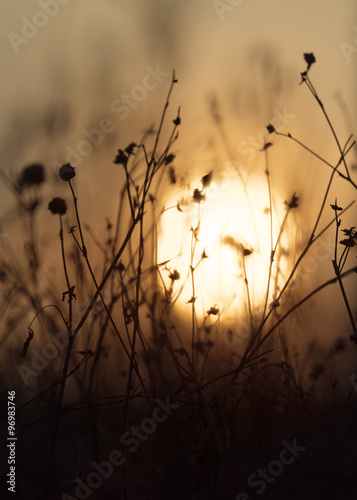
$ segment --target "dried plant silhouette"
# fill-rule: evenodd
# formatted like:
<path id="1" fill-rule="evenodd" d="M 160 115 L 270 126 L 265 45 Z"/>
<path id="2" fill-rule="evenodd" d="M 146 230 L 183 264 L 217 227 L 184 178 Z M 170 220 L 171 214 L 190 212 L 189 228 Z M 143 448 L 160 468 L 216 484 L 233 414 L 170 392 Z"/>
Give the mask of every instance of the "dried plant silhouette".
<path id="1" fill-rule="evenodd" d="M 19 176 L 12 179 L 1 170 L 2 178 L 15 197 L 25 237 L 24 253 L 4 242 L 0 270 L 3 324 L 1 344 L 9 360 L 3 367 L 16 378 L 18 398 L 17 417 L 19 498 L 209 499 L 257 498 L 259 491 L 251 475 L 281 453 L 282 441 L 296 440 L 305 450 L 295 462 L 273 478 L 258 474 L 265 487 L 264 498 L 351 498 L 357 489 L 353 464 L 356 457 L 355 413 L 357 400 L 349 380 L 337 380 L 334 369 L 348 359 L 357 341 L 355 305 L 345 286 L 346 278 L 356 279 L 355 249 L 357 242 L 355 227 L 343 228 L 343 217 L 355 201 L 335 199 L 333 182 L 338 178 L 356 190 L 348 158 L 355 144 L 351 137 L 342 143 L 310 77 L 315 55 L 305 53 L 306 70 L 300 76 L 324 116 L 339 152 L 338 162 L 328 160 L 290 133 L 281 132 L 270 123 L 266 127 L 269 138 L 260 153 L 266 158 L 264 174 L 269 203 L 266 212 L 270 235 L 267 279 L 261 303 L 255 303 L 249 276 L 249 264 L 256 251 L 234 235 L 224 234 L 218 243 L 232 250 L 240 269 L 244 292 L 241 301 L 245 312 L 227 320 L 228 307 L 217 302 L 208 305 L 203 315 L 196 309 L 200 291 L 196 273 L 211 257 L 206 248 L 200 249 L 201 229 L 207 203 L 207 193 L 216 175 L 211 170 L 173 206 L 161 208 L 160 196 L 165 181 L 174 190 L 178 182 L 173 149 L 182 126 L 180 108 L 171 116 L 170 100 L 177 80 L 174 72 L 157 129 L 149 128 L 140 140 L 118 150 L 112 168 L 122 168 L 123 182 L 118 188 L 118 209 L 112 220 L 107 219 L 105 239 L 84 222 L 76 187 L 82 176 L 71 164 L 63 164 L 58 174 L 69 194 L 49 200 L 48 209 L 58 221 L 58 230 L 44 236 L 40 215 L 44 210 L 41 191 L 46 180 L 44 166 L 36 164 L 25 167 Z M 308 238 L 298 250 L 284 238 L 301 203 L 299 192 L 292 192 L 284 205 L 280 226 L 276 228 L 270 150 L 281 145 L 281 138 L 294 143 L 330 170 L 330 176 Z M 334 286 L 340 290 L 351 331 L 340 331 L 337 338 L 320 346 L 313 338 L 306 352 L 296 352 L 289 321 L 324 289 Z M 190 259 L 185 275 L 176 268 L 177 255 L 157 261 L 161 218 L 170 211 L 195 214 L 189 227 Z M 306 255 L 325 233 L 334 231 L 335 247 L 331 255 L 331 276 L 311 291 L 289 293 Z M 45 274 L 44 237 L 50 240 L 61 277 Z M 27 334 L 11 339 L 8 333 L 22 327 L 23 318 L 30 318 Z M 185 318 L 177 303 L 188 283 L 191 296 L 184 297 L 187 310 Z M 280 270 L 288 250 L 292 256 L 287 271 Z M 236 180 L 245 183 L 239 171 Z M 322 224 L 326 213 L 331 221 Z M 244 196 L 251 198 L 247 187 Z"/>

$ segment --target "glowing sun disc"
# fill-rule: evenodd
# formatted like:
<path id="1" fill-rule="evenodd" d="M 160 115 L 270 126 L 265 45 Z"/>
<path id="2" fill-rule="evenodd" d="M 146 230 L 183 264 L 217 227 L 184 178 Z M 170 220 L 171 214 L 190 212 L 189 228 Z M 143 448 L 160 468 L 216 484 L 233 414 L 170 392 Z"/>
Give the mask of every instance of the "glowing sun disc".
<path id="1" fill-rule="evenodd" d="M 199 180 L 194 184 L 206 198 L 199 203 L 193 201 L 192 189 L 183 195 L 177 191 L 170 196 L 165 206 L 169 208 L 163 214 L 161 219 L 158 249 L 158 263 L 171 259 L 166 273 L 162 273 L 168 289 L 172 285 L 172 301 L 185 311 L 190 312 L 189 300 L 195 300 L 197 314 L 204 316 L 205 312 L 214 306 L 227 314 L 246 314 L 248 309 L 248 294 L 251 308 L 256 309 L 261 307 L 265 300 L 269 275 L 269 269 L 271 250 L 271 219 L 269 209 L 269 195 L 266 181 L 254 179 L 247 183 L 245 189 L 239 179 L 231 180 L 220 186 L 213 182 L 208 189 L 202 190 Z M 273 230 L 273 245 L 279 231 L 284 209 L 282 200 L 275 197 L 272 220 Z M 273 298 L 275 288 L 279 281 L 273 272 L 270 279 L 270 289 L 269 300 Z M 172 273 L 175 269 L 181 277 L 172 283 Z M 192 284 L 191 265 L 194 269 L 194 282 Z"/>

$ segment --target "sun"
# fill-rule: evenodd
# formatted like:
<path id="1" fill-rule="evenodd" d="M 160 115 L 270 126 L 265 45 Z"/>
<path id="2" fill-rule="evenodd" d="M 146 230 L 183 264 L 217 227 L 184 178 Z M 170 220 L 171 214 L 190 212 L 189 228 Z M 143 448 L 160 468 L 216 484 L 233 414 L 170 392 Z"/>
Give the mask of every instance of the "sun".
<path id="1" fill-rule="evenodd" d="M 262 178 L 251 178 L 243 183 L 241 179 L 232 177 L 221 182 L 212 180 L 208 188 L 204 188 L 199 178 L 192 182 L 190 188 L 186 186 L 175 190 L 169 195 L 161 219 L 158 246 L 158 263 L 166 262 L 165 268 L 161 268 L 161 276 L 166 289 L 171 289 L 171 301 L 183 313 L 191 314 L 190 304 L 195 300 L 196 314 L 202 318 L 212 306 L 228 317 L 240 315 L 261 309 L 267 301 L 273 300 L 283 279 L 286 266 L 286 258 L 283 249 L 287 242 L 285 234 L 280 234 L 281 223 L 284 216 L 284 202 L 276 193 L 271 193 L 271 202 L 266 179 Z M 276 250 L 272 267 L 270 261 L 272 249 Z M 275 248 L 277 238 L 280 233 L 279 248 Z"/>

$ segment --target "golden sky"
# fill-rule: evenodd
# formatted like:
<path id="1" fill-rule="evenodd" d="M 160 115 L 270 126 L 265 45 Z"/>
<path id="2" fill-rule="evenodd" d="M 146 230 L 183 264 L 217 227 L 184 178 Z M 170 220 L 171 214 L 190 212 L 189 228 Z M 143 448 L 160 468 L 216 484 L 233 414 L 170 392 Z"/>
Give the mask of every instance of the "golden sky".
<path id="1" fill-rule="evenodd" d="M 10 129 L 5 117 L 16 113 L 34 113 L 32 119 L 35 123 L 43 107 L 59 98 L 77 102 L 80 115 L 101 106 L 110 105 L 111 97 L 140 83 L 146 67 L 159 65 L 164 72 L 175 68 L 181 82 L 178 98 L 184 108 L 195 102 L 193 114 L 198 115 L 204 102 L 206 92 L 213 89 L 223 94 L 229 86 L 248 79 L 245 63 L 254 47 L 260 44 L 273 50 L 282 67 L 290 70 L 296 79 L 303 68 L 302 52 L 314 51 L 319 65 L 313 77 L 328 98 L 336 91 L 341 92 L 349 105 L 354 106 L 353 80 L 357 59 L 356 9 L 354 0 L 307 0 L 293 1 L 271 0 L 190 1 L 138 0 L 133 1 L 87 0 L 54 0 L 44 1 L 21 0 L 2 4 L 1 25 L 1 83 L 2 135 Z M 155 98 L 151 96 L 145 108 L 150 107 Z"/>
<path id="2" fill-rule="evenodd" d="M 103 229 L 106 217 L 115 210 L 120 177 L 118 168 L 112 164 L 117 149 L 138 140 L 143 130 L 160 119 L 173 68 L 179 81 L 171 100 L 170 119 L 176 117 L 177 109 L 181 105 L 182 124 L 176 150 L 179 172 L 193 171 L 198 179 L 214 168 L 221 173 L 226 171 L 228 159 L 210 112 L 212 102 L 216 102 L 233 156 L 249 171 L 263 172 L 264 166 L 256 153 L 262 145 L 266 125 L 275 118 L 285 131 L 289 130 L 332 161 L 339 157 L 336 145 L 316 103 L 304 85 L 299 86 L 300 72 L 306 68 L 302 53 L 313 52 L 317 61 L 309 73 L 331 117 L 342 143 L 356 130 L 355 116 L 356 106 L 357 23 L 355 0 L 176 0 L 18 0 L 14 2 L 2 2 L 0 20 L 1 42 L 0 144 L 3 170 L 15 176 L 25 164 L 43 162 L 50 181 L 43 207 L 52 196 L 68 195 L 55 178 L 58 165 L 69 161 L 77 167 L 76 188 L 84 221 Z M 276 141 L 275 160 L 272 175 L 281 200 L 288 199 L 296 189 L 301 199 L 301 220 L 310 221 L 321 201 L 330 172 L 322 166 L 304 161 L 297 148 L 285 153 L 283 141 Z M 328 204 L 341 195 L 350 203 L 356 192 L 340 185 L 332 192 Z M 0 212 L 14 205 L 13 199 L 1 184 Z M 57 234 L 58 229 L 50 214 L 44 208 L 48 234 Z M 87 155 L 82 146 L 89 136 L 97 143 Z M 0 230 L 16 240 L 16 230 L 9 224 Z M 322 266 L 331 277 L 331 263 L 328 259 Z M 355 219 L 356 210 L 346 217 L 346 226 Z M 91 132 L 99 128 L 102 132 L 99 139 Z M 341 101 L 348 111 L 347 117 L 341 108 Z"/>
<path id="3" fill-rule="evenodd" d="M 104 126 L 103 141 L 88 155 L 82 154 L 80 160 L 82 180 L 80 185 L 88 197 L 96 197 L 109 212 L 114 183 L 111 163 L 116 149 L 137 138 L 143 129 L 158 121 L 169 84 L 173 68 L 179 80 L 172 100 L 172 114 L 180 106 L 183 119 L 178 146 L 178 165 L 183 169 L 197 169 L 199 175 L 207 173 L 214 164 L 224 170 L 227 158 L 223 159 L 217 132 L 209 114 L 211 99 L 216 98 L 225 124 L 225 131 L 234 155 L 245 163 L 254 157 L 265 127 L 274 117 L 304 140 L 313 140 L 311 146 L 338 153 L 318 107 L 304 86 L 299 86 L 299 73 L 305 69 L 302 53 L 313 51 L 318 61 L 311 71 L 311 76 L 335 123 L 342 142 L 355 130 L 354 113 L 356 106 L 355 79 L 357 59 L 357 27 L 355 2 L 351 0 L 284 1 L 280 0 L 173 1 L 155 0 L 116 1 L 112 0 L 20 0 L 2 5 L 0 20 L 1 40 L 1 86 L 0 103 L 2 114 L 0 137 L 4 171 L 17 173 L 24 165 L 35 161 L 44 163 L 49 177 L 54 175 L 57 165 L 75 158 L 68 153 L 77 149 L 86 137 L 83 133 Z M 287 186 L 281 185 L 283 198 L 296 186 L 301 189 L 302 176 L 294 156 Z M 125 112 L 122 108 L 124 96 L 136 91 L 137 100 Z M 98 191 L 98 184 L 91 182 L 99 166 L 107 189 Z M 336 91 L 342 97 L 351 117 L 345 118 L 335 97 Z M 7 192 L 1 187 L 2 206 L 12 202 Z M 143 96 L 137 89 L 145 80 L 150 87 Z M 104 163 L 112 170 L 105 174 Z"/>

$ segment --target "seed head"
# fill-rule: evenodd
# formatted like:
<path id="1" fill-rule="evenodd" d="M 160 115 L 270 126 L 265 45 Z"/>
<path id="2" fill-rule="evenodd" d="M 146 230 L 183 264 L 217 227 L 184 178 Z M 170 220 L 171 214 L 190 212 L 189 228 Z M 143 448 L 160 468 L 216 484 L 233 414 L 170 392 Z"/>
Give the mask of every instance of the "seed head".
<path id="1" fill-rule="evenodd" d="M 69 163 L 62 165 L 62 166 L 59 171 L 59 175 L 61 179 L 68 182 L 69 181 L 76 175 L 74 167 L 71 166 L 70 163 Z"/>
<path id="2" fill-rule="evenodd" d="M 57 197 L 51 200 L 48 205 L 48 209 L 54 214 L 64 215 L 66 213 L 67 209 L 66 203 L 64 199 Z"/>
<path id="3" fill-rule="evenodd" d="M 42 165 L 38 164 L 34 164 L 24 168 L 21 174 L 19 181 L 19 185 L 22 189 L 22 187 L 27 187 L 35 185 L 39 185 L 43 183 L 45 179 L 44 170 Z"/>

